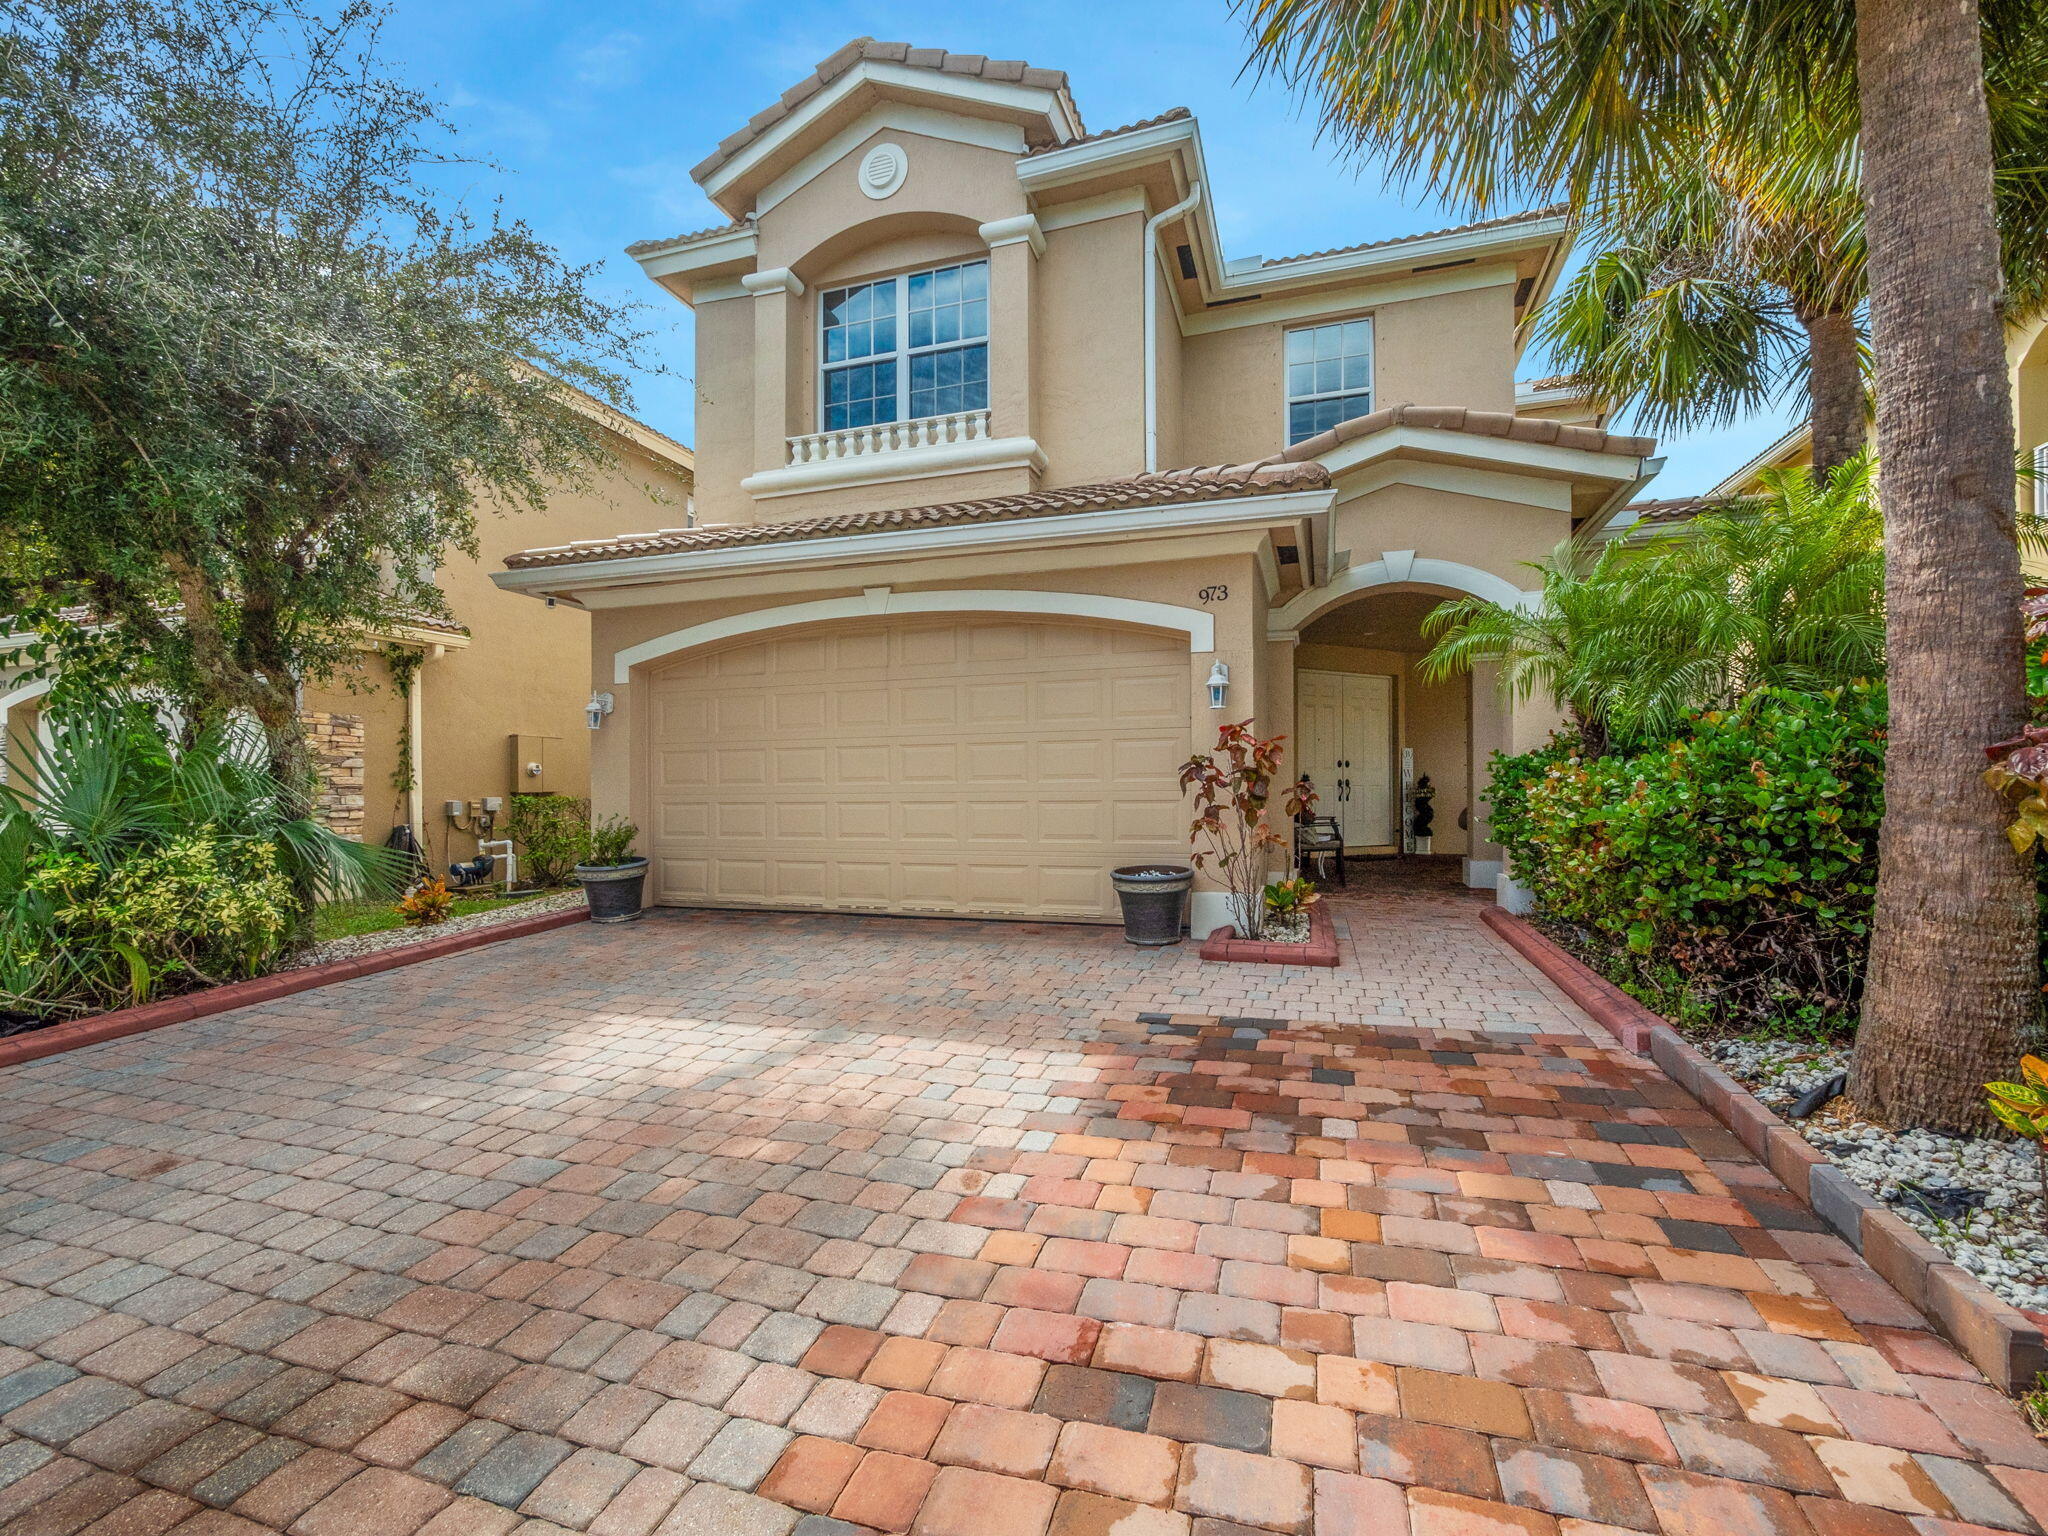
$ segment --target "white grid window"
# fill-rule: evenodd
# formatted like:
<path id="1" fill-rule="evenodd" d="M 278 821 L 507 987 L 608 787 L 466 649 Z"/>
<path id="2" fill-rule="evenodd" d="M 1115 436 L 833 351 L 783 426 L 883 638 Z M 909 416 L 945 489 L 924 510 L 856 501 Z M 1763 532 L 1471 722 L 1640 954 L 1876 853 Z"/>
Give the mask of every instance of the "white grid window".
<path id="1" fill-rule="evenodd" d="M 988 265 L 984 260 L 824 292 L 822 306 L 822 428 L 831 431 L 987 408 Z"/>
<path id="2" fill-rule="evenodd" d="M 2032 452 L 2033 477 L 2032 488 L 2032 503 L 2036 518 L 2048 523 L 2048 442 L 2035 447 Z"/>
<path id="3" fill-rule="evenodd" d="M 1298 443 L 1347 421 L 1371 413 L 1372 337 L 1370 320 L 1361 319 L 1288 331 L 1286 335 L 1285 350 L 1288 444 Z"/>

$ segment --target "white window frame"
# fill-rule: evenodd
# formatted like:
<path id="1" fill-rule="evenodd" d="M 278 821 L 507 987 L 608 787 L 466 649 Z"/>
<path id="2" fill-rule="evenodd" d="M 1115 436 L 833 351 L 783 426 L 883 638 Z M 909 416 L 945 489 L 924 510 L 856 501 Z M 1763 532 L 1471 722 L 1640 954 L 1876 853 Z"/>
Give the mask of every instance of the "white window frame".
<path id="1" fill-rule="evenodd" d="M 2037 519 L 2048 523 L 2048 441 L 2033 447 L 2031 458 L 2034 474 L 2031 487 L 2033 511 Z"/>
<path id="2" fill-rule="evenodd" d="M 1281 438 L 1284 446 L 1294 446 L 1291 425 L 1292 405 L 1359 392 L 1355 390 L 1339 390 L 1294 397 L 1289 386 L 1287 352 L 1289 338 L 1296 333 L 1311 332 L 1328 327 L 1362 323 L 1367 330 L 1366 379 L 1364 390 L 1367 409 L 1360 414 L 1370 414 L 1377 402 L 1377 340 L 1375 314 L 1367 313 L 1317 319 L 1307 323 L 1285 326 L 1282 331 L 1280 379 L 1281 397 Z"/>
<path id="3" fill-rule="evenodd" d="M 979 266 L 984 269 L 984 306 L 992 312 L 993 298 L 988 285 L 992 277 L 988 258 L 969 256 L 893 276 L 843 282 L 819 291 L 814 345 L 817 353 L 814 418 L 817 432 L 870 430 L 877 427 L 933 418 L 913 417 L 910 412 L 912 358 L 956 350 L 979 343 L 986 353 L 990 341 L 987 324 L 981 337 L 963 337 L 913 348 L 909 341 L 909 285 L 912 279 L 953 268 Z M 891 354 L 878 353 L 833 364 L 825 360 L 826 300 L 827 293 L 877 286 L 886 283 L 895 287 L 897 346 Z M 896 416 L 891 423 L 875 423 L 868 427 L 833 428 L 827 425 L 827 378 L 831 372 L 892 358 L 896 364 Z M 967 409 L 985 410 L 987 405 Z M 985 388 L 993 384 L 985 378 Z"/>

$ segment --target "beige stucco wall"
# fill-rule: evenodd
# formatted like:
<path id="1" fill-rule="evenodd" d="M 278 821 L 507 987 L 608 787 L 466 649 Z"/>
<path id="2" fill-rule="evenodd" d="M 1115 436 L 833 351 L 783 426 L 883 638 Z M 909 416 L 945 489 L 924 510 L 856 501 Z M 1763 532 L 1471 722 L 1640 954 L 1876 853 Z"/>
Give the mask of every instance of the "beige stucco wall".
<path id="1" fill-rule="evenodd" d="M 1295 326 L 1366 316 L 1375 324 L 1374 392 L 1377 403 L 1411 402 L 1513 410 L 1515 265 L 1506 261 L 1430 278 L 1395 272 L 1382 282 L 1246 308 L 1242 324 L 1221 310 L 1179 317 L 1170 246 L 1157 258 L 1143 251 L 1146 210 L 1133 207 L 1068 224 L 1048 211 L 1041 256 L 1019 245 L 987 250 L 979 228 L 1031 211 L 1009 150 L 876 125 L 758 214 L 757 272 L 793 271 L 804 289 L 698 300 L 697 354 L 700 510 L 707 523 L 775 521 L 1005 494 L 1129 475 L 1144 468 L 1144 283 L 1151 282 L 1160 304 L 1153 358 L 1161 467 L 1260 459 L 1284 447 L 1283 334 Z M 995 436 L 1030 436 L 1046 460 L 1042 474 L 1019 468 L 755 498 L 741 487 L 746 476 L 783 467 L 787 438 L 819 430 L 819 312 L 826 289 L 985 255 L 991 260 L 990 396 Z M 899 190 L 877 201 L 859 188 L 860 160 L 885 141 L 904 149 L 909 170 Z M 1149 208 L 1168 190 L 1132 172 L 1125 186 L 1145 185 Z"/>
<path id="2" fill-rule="evenodd" d="M 1339 501 L 1333 519 L 1332 548 L 1350 552 L 1354 563 L 1370 562 L 1388 551 L 1411 550 L 1422 556 L 1452 561 L 1506 579 L 1520 589 L 1530 588 L 1537 578 L 1525 565 L 1546 558 L 1571 532 L 1568 510 L 1516 503 L 1430 487 L 1397 483 Z"/>
<path id="3" fill-rule="evenodd" d="M 756 520 L 752 499 L 741 487 L 741 481 L 751 472 L 755 417 L 751 361 L 754 351 L 754 300 L 746 296 L 698 303 L 695 309 L 696 364 L 694 429 L 698 469 L 695 494 L 699 520 L 706 523 L 749 523 Z"/>
<path id="4" fill-rule="evenodd" d="M 1376 406 L 1409 403 L 1504 411 L 1513 410 L 1512 269 L 1503 269 L 1501 283 L 1391 302 L 1351 302 L 1308 317 L 1245 324 L 1188 335 L 1179 343 L 1186 375 L 1180 430 L 1186 462 L 1243 462 L 1261 458 L 1285 446 L 1284 336 L 1289 329 L 1341 319 L 1370 318 L 1374 329 L 1373 395 Z"/>
<path id="5" fill-rule="evenodd" d="M 1137 472 L 1142 466 L 1142 294 L 1139 263 L 1144 219 L 1134 212 L 1049 231 L 1038 286 L 1041 385 L 1035 410 L 1040 444 L 1048 458 L 1047 485 L 1082 484 Z"/>
<path id="6" fill-rule="evenodd" d="M 526 784 L 515 781 L 511 740 L 516 734 L 555 737 L 549 763 L 548 787 L 576 796 L 587 792 L 590 741 L 582 710 L 591 693 L 590 618 L 573 606 L 547 604 L 497 588 L 489 578 L 509 553 L 528 548 L 683 523 L 690 478 L 667 461 L 615 440 L 612 459 L 586 486 L 556 489 L 543 512 L 478 513 L 479 560 L 460 558 L 443 567 L 437 580 L 456 619 L 469 630 L 468 643 L 429 657 L 417 673 L 422 729 L 419 745 L 425 842 L 435 867 L 474 855 L 475 837 L 450 828 L 441 802 L 510 795 Z M 307 706 L 361 715 L 365 720 L 366 840 L 379 842 L 405 814 L 403 793 L 392 785 L 404 708 L 381 657 L 367 655 L 356 668 L 306 689 Z"/>

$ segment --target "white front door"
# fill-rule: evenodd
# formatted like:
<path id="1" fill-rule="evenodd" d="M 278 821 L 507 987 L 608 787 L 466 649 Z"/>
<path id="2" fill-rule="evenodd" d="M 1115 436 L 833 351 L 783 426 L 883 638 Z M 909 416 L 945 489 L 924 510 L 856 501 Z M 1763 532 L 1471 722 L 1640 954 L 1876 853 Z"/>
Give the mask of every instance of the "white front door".
<path id="1" fill-rule="evenodd" d="M 1393 721 L 1394 681 L 1391 676 L 1303 670 L 1297 674 L 1297 715 L 1301 769 L 1311 777 L 1319 797 L 1314 814 L 1337 817 L 1349 847 L 1384 847 L 1396 844 Z"/>

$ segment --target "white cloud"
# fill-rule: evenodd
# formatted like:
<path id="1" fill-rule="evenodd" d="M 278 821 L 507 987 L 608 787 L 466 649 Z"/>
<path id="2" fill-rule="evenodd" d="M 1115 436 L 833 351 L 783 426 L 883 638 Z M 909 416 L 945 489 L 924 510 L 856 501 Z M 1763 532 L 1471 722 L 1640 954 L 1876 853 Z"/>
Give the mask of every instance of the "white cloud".
<path id="1" fill-rule="evenodd" d="M 631 31 L 615 30 L 590 43 L 565 49 L 565 61 L 575 82 L 582 86 L 615 88 L 632 85 L 638 81 L 647 51 L 645 40 Z"/>

